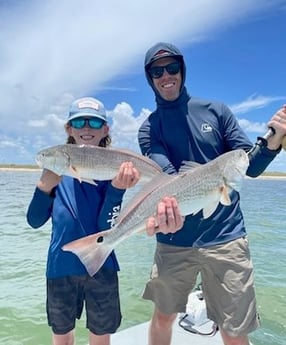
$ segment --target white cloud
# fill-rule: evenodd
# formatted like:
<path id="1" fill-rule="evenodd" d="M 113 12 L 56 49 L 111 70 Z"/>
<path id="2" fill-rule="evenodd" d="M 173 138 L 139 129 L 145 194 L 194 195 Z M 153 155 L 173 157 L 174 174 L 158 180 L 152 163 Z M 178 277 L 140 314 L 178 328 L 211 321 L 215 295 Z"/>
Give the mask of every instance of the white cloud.
<path id="1" fill-rule="evenodd" d="M 13 141 L 2 139 L 4 140 L 1 140 L 0 144 L 0 148 L 4 148 L 5 149 L 9 148 L 13 147 L 12 148 L 17 146 L 17 144 Z"/>
<path id="2" fill-rule="evenodd" d="M 116 106 L 113 110 L 108 113 L 111 118 L 111 131 L 112 143 L 114 147 L 129 148 L 139 152 L 139 148 L 137 140 L 137 135 L 138 129 L 140 125 L 143 121 L 150 113 L 150 111 L 146 109 L 142 109 L 139 115 L 134 114 L 134 112 L 131 106 L 124 101 Z"/>
<path id="3" fill-rule="evenodd" d="M 286 96 L 266 96 L 254 94 L 250 96 L 246 99 L 246 100 L 240 103 L 232 105 L 230 107 L 235 114 L 243 114 L 251 111 L 255 109 L 259 109 L 263 108 L 272 103 L 278 101 L 284 101 L 286 100 Z"/>
<path id="4" fill-rule="evenodd" d="M 233 25 L 247 16 L 259 14 L 268 7 L 273 7 L 284 2 L 261 0 L 258 8 L 256 0 L 242 0 L 238 2 L 226 0 L 203 0 L 197 1 L 181 0 L 179 5 L 169 7 L 164 0 L 155 1 L 113 0 L 102 2 L 95 0 L 58 0 L 40 1 L 33 0 L 1 5 L 0 12 L 0 129 L 0 150 L 0 162 L 12 161 L 18 163 L 32 161 L 35 151 L 42 147 L 65 141 L 65 134 L 62 127 L 69 104 L 74 98 L 87 94 L 91 90 L 104 90 L 114 77 L 131 72 L 130 66 L 134 66 L 135 72 L 142 73 L 141 68 L 136 70 L 135 66 L 141 65 L 146 48 L 158 40 L 176 41 L 179 45 L 209 39 L 224 27 Z M 114 122 L 112 132 L 114 145 L 133 147 L 137 146 L 136 131 L 143 118 L 149 113 L 145 110 L 134 116 L 132 107 L 122 102 L 110 112 Z M 15 142 L 17 150 L 9 152 L 2 149 L 5 142 Z M 134 90 L 131 86 L 126 92 Z"/>
<path id="5" fill-rule="evenodd" d="M 286 101 L 286 96 L 282 97 L 278 96 L 267 96 L 254 94 L 250 96 L 245 100 L 244 100 L 239 103 L 229 106 L 232 111 L 235 115 L 245 114 L 256 111 L 256 110 L 265 108 L 275 102 L 280 101 Z M 267 129 L 267 124 L 264 122 L 257 122 L 242 118 L 239 118 L 238 121 L 240 125 L 244 131 L 249 133 L 264 134 Z M 270 116 L 269 119 L 270 121 Z"/>
<path id="6" fill-rule="evenodd" d="M 239 119 L 238 121 L 240 125 L 245 132 L 250 132 L 259 134 L 263 133 L 264 134 L 267 129 L 266 123 L 262 122 L 263 123 L 257 122 L 252 122 L 246 119 Z"/>
<path id="7" fill-rule="evenodd" d="M 126 67 L 139 57 L 141 62 L 146 47 L 158 40 L 165 39 L 172 40 L 176 39 L 192 41 L 204 36 L 214 29 L 234 23 L 247 13 L 257 11 L 256 1 L 243 0 L 238 3 L 225 0 L 219 0 L 215 2 L 208 0 L 195 1 L 181 0 L 180 5 L 173 7 L 170 13 L 158 16 L 167 5 L 164 1 L 155 1 L 134 2 L 133 0 L 101 2 L 92 0 L 51 0 L 40 2 L 32 2 L 33 6 L 27 6 L 27 11 L 23 8 L 19 15 L 10 16 L 2 30 L 0 45 L 1 51 L 5 53 L 1 62 L 2 68 L 0 87 L 6 89 L 3 99 L 8 107 L 12 107 L 16 95 L 30 109 L 36 108 L 34 100 L 50 103 L 63 92 L 70 92 L 76 96 L 80 93 L 84 93 L 94 87 L 100 88 L 113 77 L 126 71 Z M 266 6 L 267 1 L 262 1 L 260 7 Z M 22 116 L 32 115 L 27 113 Z"/>

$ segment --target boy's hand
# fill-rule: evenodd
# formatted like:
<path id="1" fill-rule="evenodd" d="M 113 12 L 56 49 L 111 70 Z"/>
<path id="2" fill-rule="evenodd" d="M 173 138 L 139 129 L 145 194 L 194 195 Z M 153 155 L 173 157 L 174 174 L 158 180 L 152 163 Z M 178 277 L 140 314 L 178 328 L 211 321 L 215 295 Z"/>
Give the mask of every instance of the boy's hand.
<path id="1" fill-rule="evenodd" d="M 115 188 L 121 189 L 125 189 L 133 187 L 139 180 L 140 179 L 140 175 L 139 171 L 135 168 L 132 162 L 123 162 L 120 167 L 118 174 L 113 179 L 111 183 Z"/>

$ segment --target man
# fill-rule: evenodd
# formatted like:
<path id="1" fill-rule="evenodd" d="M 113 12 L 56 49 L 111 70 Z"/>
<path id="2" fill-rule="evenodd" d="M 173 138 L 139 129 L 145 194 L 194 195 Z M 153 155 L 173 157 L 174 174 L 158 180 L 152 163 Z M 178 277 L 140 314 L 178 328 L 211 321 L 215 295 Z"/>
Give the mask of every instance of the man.
<path id="1" fill-rule="evenodd" d="M 246 237 L 246 230 L 237 192 L 232 192 L 231 197 L 231 206 L 220 205 L 210 218 L 203 219 L 202 213 L 186 216 L 183 227 L 177 232 L 168 234 L 158 233 L 155 257 L 150 281 L 146 285 L 143 298 L 154 301 L 155 307 L 149 331 L 149 345 L 167 345 L 171 343 L 172 325 L 178 312 L 184 312 L 188 296 L 195 285 L 199 273 L 201 274 L 202 284 L 207 306 L 208 317 L 219 325 L 224 344 L 230 345 L 249 345 L 248 334 L 259 326 L 259 318 L 257 313 L 253 279 L 253 269 Z M 183 161 L 195 161 L 202 164 L 214 159 L 225 152 L 241 148 L 248 152 L 252 149 L 252 144 L 242 130 L 230 109 L 223 104 L 189 96 L 185 86 L 186 68 L 183 56 L 174 45 L 166 43 L 158 43 L 147 51 L 145 58 L 145 71 L 147 79 L 155 94 L 157 108 L 145 121 L 140 128 L 138 136 L 141 151 L 159 164 L 166 173 L 173 174 L 177 173 Z M 286 134 L 286 106 L 283 106 L 271 119 L 267 125 L 276 131 L 261 148 L 253 153 L 249 152 L 250 164 L 247 172 L 249 176 L 255 177 L 262 173 L 280 151 L 283 138 Z M 148 225 L 152 230 L 152 224 Z"/>

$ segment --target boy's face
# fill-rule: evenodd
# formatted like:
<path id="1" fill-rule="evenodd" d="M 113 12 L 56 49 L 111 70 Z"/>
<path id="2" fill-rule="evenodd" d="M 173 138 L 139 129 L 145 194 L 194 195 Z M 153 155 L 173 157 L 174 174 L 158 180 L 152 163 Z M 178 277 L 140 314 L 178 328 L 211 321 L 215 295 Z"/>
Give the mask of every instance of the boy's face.
<path id="1" fill-rule="evenodd" d="M 158 78 L 155 78 L 151 76 L 154 85 L 157 90 L 162 98 L 168 101 L 172 101 L 176 100 L 179 96 L 182 82 L 181 70 L 177 71 L 179 72 L 175 74 L 169 74 L 165 68 L 162 76 Z M 177 60 L 171 57 L 166 57 L 155 61 L 152 63 L 151 68 L 153 67 L 160 66 L 166 66 L 172 63 L 177 62 Z"/>
<path id="2" fill-rule="evenodd" d="M 102 139 L 108 135 L 109 131 L 109 127 L 106 123 L 99 129 L 94 129 L 86 125 L 82 128 L 78 129 L 79 128 L 74 128 L 69 125 L 66 130 L 68 135 L 74 138 L 76 144 L 83 145 L 81 144 L 89 145 L 98 146 L 101 140 Z"/>

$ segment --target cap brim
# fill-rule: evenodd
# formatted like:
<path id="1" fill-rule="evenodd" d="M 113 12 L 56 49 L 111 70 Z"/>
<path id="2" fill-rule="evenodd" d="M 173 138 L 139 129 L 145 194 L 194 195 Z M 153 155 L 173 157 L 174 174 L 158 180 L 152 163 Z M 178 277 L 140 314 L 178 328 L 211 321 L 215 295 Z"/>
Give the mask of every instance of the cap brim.
<path id="1" fill-rule="evenodd" d="M 168 53 L 156 55 L 151 59 L 150 63 L 151 63 L 157 60 L 168 57 L 174 57 L 174 59 L 177 55 L 174 54 L 170 52 L 171 53 Z"/>
<path id="2" fill-rule="evenodd" d="M 69 121 L 76 118 L 85 117 L 94 118 L 98 118 L 106 122 L 106 118 L 103 116 L 99 114 L 94 114 L 82 112 L 78 112 L 80 113 L 76 113 L 69 117 L 67 121 Z"/>
<path id="3" fill-rule="evenodd" d="M 174 58 L 175 60 L 179 60 L 179 62 L 181 58 L 182 60 L 182 55 L 180 55 L 174 54 L 170 52 L 169 54 L 159 55 L 156 56 L 156 55 L 152 58 L 150 62 L 145 66 L 145 69 L 147 69 L 156 61 L 161 59 L 171 57 L 169 58 Z"/>

